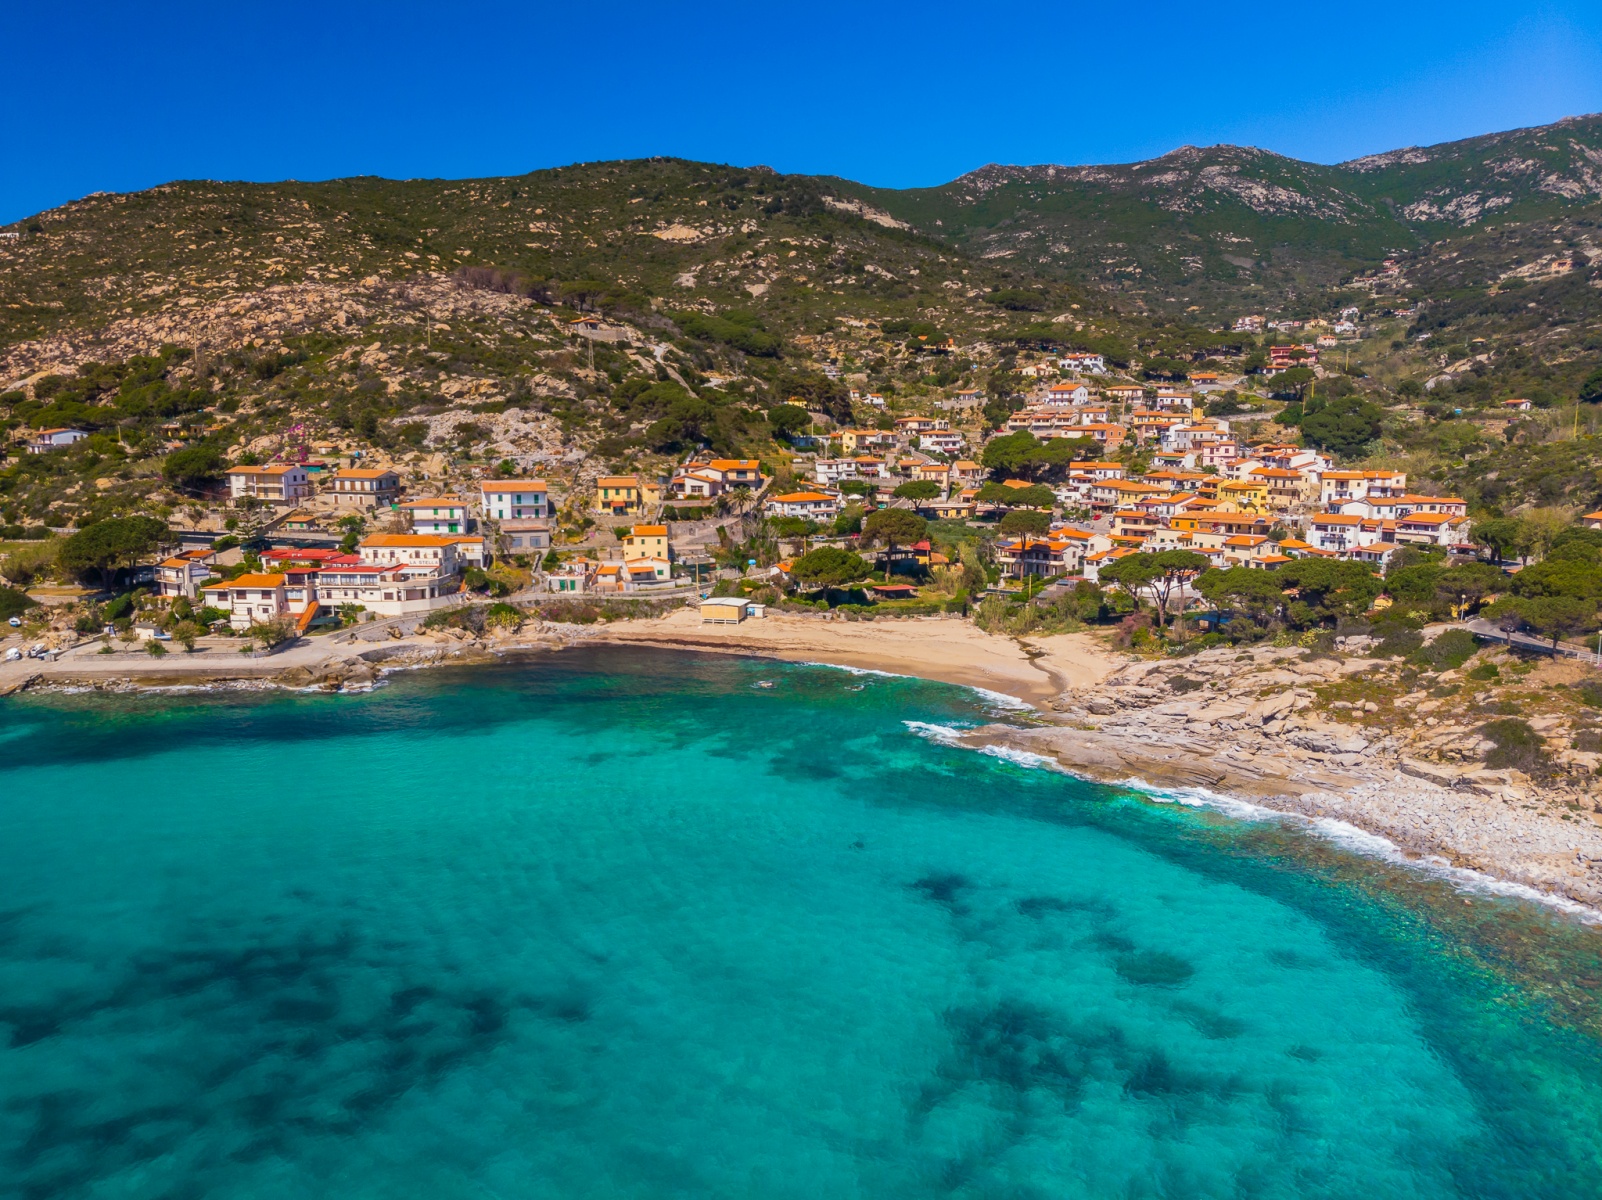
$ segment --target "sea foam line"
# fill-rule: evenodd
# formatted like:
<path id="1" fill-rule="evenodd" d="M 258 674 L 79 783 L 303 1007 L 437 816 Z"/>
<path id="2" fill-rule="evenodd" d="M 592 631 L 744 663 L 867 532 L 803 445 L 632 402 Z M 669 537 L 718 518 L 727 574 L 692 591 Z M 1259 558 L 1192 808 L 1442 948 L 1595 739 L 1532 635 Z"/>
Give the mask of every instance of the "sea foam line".
<path id="1" fill-rule="evenodd" d="M 1035 706 L 1014 696 L 973 684 L 947 684 L 947 686 L 961 687 L 978 695 L 993 707 L 1004 710 L 1034 712 Z M 859 676 L 877 676 L 899 679 L 919 679 L 929 682 L 946 682 L 935 680 L 930 680 L 926 677 L 886 671 L 881 669 L 867 668 L 810 660 L 796 660 L 798 665 L 835 669 Z"/>
<path id="2" fill-rule="evenodd" d="M 1253 822 L 1274 821 L 1337 844 L 1351 853 L 1422 873 L 1452 885 L 1459 892 L 1503 897 L 1537 903 L 1589 924 L 1602 924 L 1602 911 L 1564 896 L 1455 865 L 1437 855 L 1411 858 L 1392 840 L 1332 817 L 1310 818 L 1301 814 L 1285 812 L 1207 789 L 1196 787 L 1161 787 L 1133 777 L 1116 784 L 1156 802 L 1209 809 L 1236 820 Z M 914 734 L 943 745 L 972 750 L 1008 761 L 1025 768 L 1055 770 L 1096 784 L 1105 782 L 1076 774 L 1048 756 L 997 745 L 972 746 L 964 740 L 965 728 L 908 720 L 902 722 Z"/>

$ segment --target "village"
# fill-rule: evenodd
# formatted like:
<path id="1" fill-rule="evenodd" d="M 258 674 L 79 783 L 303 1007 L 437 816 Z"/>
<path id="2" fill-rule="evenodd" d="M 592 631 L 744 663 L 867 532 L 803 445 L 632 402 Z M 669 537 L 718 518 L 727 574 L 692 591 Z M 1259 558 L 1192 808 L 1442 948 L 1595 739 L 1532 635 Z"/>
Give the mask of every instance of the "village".
<path id="1" fill-rule="evenodd" d="M 989 397 L 971 387 L 894 400 L 852 388 L 850 424 L 810 410 L 806 428 L 787 432 L 768 460 L 691 452 L 668 473 L 574 474 L 562 483 L 517 475 L 516 464 L 419 478 L 355 445 L 288 446 L 271 462 L 241 461 L 226 468 L 224 490 L 165 556 L 133 567 L 126 582 L 146 585 L 152 603 L 193 605 L 216 631 L 271 630 L 278 640 L 356 622 L 432 613 L 484 593 L 525 599 L 663 595 L 707 599 L 706 620 L 739 620 L 806 586 L 790 572 L 795 560 L 818 548 L 867 549 L 863 518 L 887 509 L 917 518 L 919 537 L 878 547 L 876 571 L 850 599 L 883 604 L 915 600 L 931 569 L 953 566 L 956 542 L 972 539 L 982 550 L 988 592 L 1006 595 L 1100 579 L 1106 567 L 1134 554 L 1191 551 L 1212 567 L 1273 570 L 1303 557 L 1359 561 L 1382 573 L 1406 546 L 1439 555 L 1476 554 L 1465 500 L 1418 491 L 1401 469 L 1345 469 L 1327 452 L 1260 436 L 1273 402 L 1247 391 L 1253 380 L 1204 368 L 1161 384 L 1114 372 L 1101 353 L 1044 351 L 1021 356 L 1018 374 L 1029 391 L 1006 398 L 1008 414 L 996 428 L 982 416 Z M 1319 354 L 1357 334 L 1355 310 L 1346 310 L 1306 344 L 1269 344 L 1265 372 L 1302 368 L 1316 390 Z M 81 431 L 49 428 L 33 435 L 26 450 L 39 455 L 74 443 Z M 737 579 L 772 587 L 750 605 L 730 607 Z M 755 558 L 737 554 L 759 528 L 769 536 Z M 1256 316 L 1238 319 L 1235 328 L 1260 333 L 1266 321 Z"/>

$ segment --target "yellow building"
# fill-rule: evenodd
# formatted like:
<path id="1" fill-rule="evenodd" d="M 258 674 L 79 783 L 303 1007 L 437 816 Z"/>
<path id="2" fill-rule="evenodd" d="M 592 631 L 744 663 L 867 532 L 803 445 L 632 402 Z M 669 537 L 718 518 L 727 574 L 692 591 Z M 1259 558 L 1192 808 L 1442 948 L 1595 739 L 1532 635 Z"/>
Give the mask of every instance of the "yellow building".
<path id="1" fill-rule="evenodd" d="M 670 560 L 668 537 L 668 527 L 664 525 L 635 525 L 622 540 L 626 559 L 630 560 L 646 558 L 660 559 L 666 561 Z"/>
<path id="2" fill-rule="evenodd" d="M 633 515 L 642 511 L 642 496 L 641 481 L 637 475 L 609 476 L 597 478 L 594 511 L 616 515 Z"/>
<path id="3" fill-rule="evenodd" d="M 1267 509 L 1269 490 L 1267 482 L 1262 480 L 1250 479 L 1246 480 L 1231 480 L 1219 482 L 1216 495 L 1219 500 L 1233 502 L 1242 512 L 1259 512 Z"/>

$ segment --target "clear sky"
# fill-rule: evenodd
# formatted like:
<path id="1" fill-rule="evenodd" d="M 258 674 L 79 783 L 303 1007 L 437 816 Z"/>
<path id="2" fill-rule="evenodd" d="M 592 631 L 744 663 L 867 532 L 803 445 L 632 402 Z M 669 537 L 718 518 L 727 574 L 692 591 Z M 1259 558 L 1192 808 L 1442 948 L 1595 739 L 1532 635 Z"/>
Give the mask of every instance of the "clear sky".
<path id="1" fill-rule="evenodd" d="M 511 174 L 577 161 L 663 154 L 844 176 L 883 186 L 935 185 L 987 163 L 1132 161 L 1190 143 L 1241 142 L 1325 163 L 1409 144 L 1425 144 L 1602 110 L 1602 1 L 1323 4 L 1125 3 L 782 3 L 478 3 L 132 0 L 52 2 L 2 5 L 7 119 L 0 132 L 0 223 L 100 190 L 136 190 L 174 178 L 315 179 L 361 174 L 456 177 Z"/>

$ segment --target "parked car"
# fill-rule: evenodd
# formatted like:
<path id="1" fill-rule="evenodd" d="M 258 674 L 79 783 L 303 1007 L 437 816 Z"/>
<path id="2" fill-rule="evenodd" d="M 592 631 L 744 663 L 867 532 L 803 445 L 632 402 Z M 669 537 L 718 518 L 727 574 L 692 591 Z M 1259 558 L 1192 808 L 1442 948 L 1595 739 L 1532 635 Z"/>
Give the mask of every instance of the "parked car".
<path id="1" fill-rule="evenodd" d="M 20 628 L 22 622 L 19 616 L 14 616 L 9 619 L 8 624 L 13 628 Z"/>
<path id="2" fill-rule="evenodd" d="M 12 647 L 5 652 L 5 661 L 10 662 L 22 660 L 23 655 L 21 649 L 17 647 Z"/>

